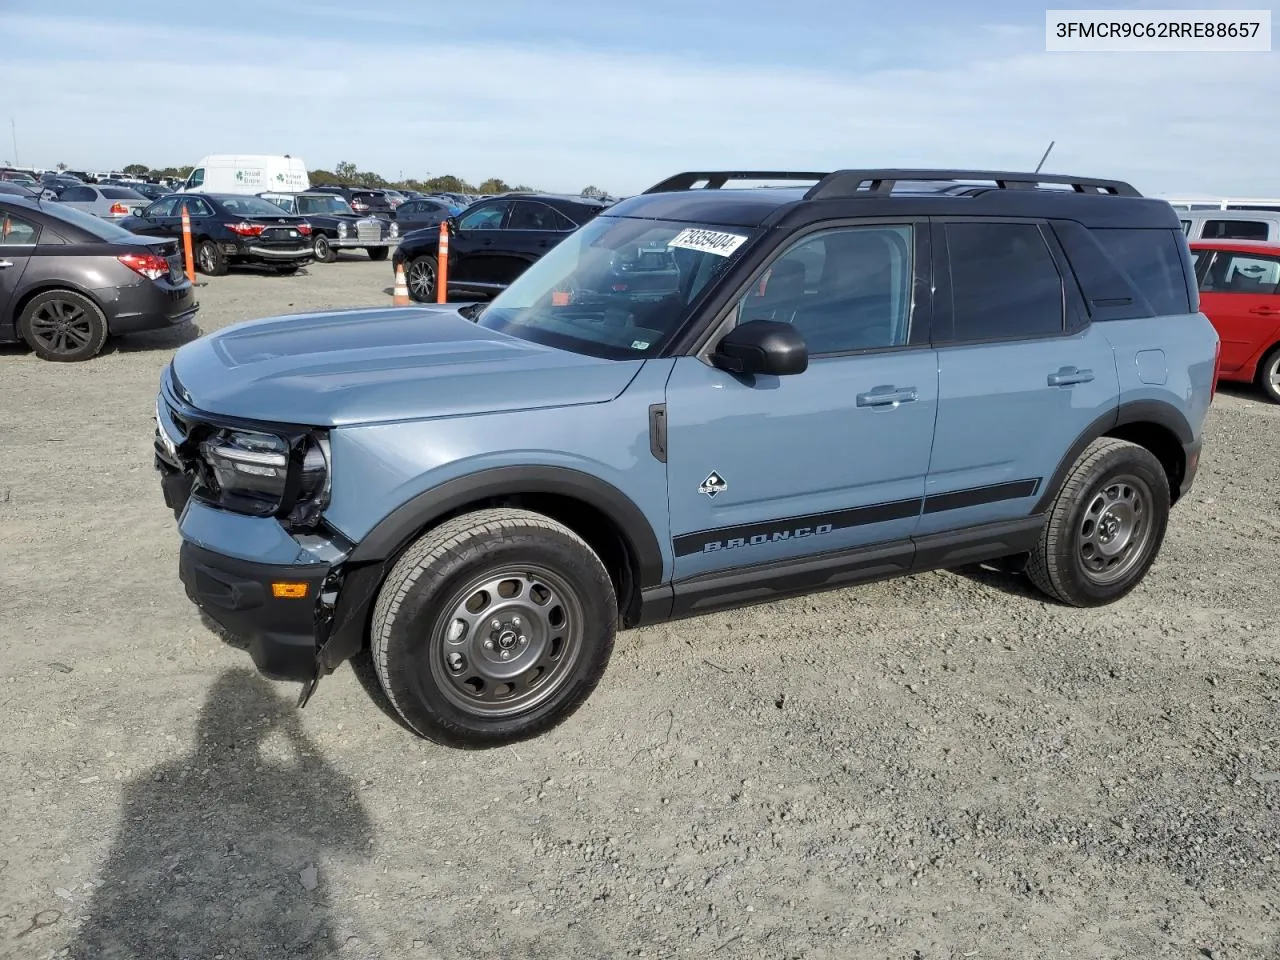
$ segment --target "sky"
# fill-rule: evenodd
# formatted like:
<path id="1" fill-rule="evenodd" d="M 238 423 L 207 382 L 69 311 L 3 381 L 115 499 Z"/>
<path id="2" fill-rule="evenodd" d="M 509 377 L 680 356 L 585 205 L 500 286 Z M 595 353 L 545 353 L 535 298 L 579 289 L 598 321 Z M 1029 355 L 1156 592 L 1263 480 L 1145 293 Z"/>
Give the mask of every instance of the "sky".
<path id="1" fill-rule="evenodd" d="M 453 174 L 476 183 L 488 177 L 575 194 L 588 184 L 625 196 L 683 169 L 826 169 L 892 166 L 1033 169 L 1051 140 L 1056 141 L 1044 172 L 1126 179 L 1145 193 L 1280 196 L 1280 53 L 1045 53 L 1045 5 L 1024 0 L 640 0 L 482 0 L 466 3 L 425 0 L 226 0 L 188 4 L 113 4 L 83 0 L 0 0 L 0 125 L 0 159 L 23 165 L 94 170 L 189 165 L 210 153 L 292 154 L 314 169 L 348 161 L 392 179 Z M 1257 0 L 1059 3 L 1052 8 L 1263 8 Z"/>

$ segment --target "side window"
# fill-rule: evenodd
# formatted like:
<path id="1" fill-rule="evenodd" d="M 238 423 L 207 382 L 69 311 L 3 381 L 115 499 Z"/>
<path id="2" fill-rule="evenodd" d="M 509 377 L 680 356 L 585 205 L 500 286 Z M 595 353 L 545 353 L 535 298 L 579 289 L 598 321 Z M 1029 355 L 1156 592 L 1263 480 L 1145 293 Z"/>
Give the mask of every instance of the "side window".
<path id="1" fill-rule="evenodd" d="M 1280 288 L 1280 258 L 1223 251 L 1219 251 L 1201 283 L 1201 291 L 1217 293 L 1276 294 Z"/>
<path id="2" fill-rule="evenodd" d="M 802 239 L 779 256 L 738 305 L 738 323 L 762 319 L 790 322 L 803 337 L 810 353 L 817 356 L 904 346 L 909 336 L 913 271 L 913 228 L 907 225 L 877 225 L 829 230 Z"/>
<path id="3" fill-rule="evenodd" d="M 92 188 L 81 186 L 77 186 L 66 189 L 59 199 L 64 202 L 91 202 L 97 199 L 97 193 Z"/>
<path id="4" fill-rule="evenodd" d="M 458 223 L 459 229 L 467 230 L 500 229 L 508 208 L 511 204 L 507 200 L 486 205 L 477 209 L 473 209 L 467 212 Z"/>
<path id="5" fill-rule="evenodd" d="M 1190 309 L 1187 286 L 1179 244 L 1184 242 L 1173 230 L 1108 228 L 1093 230 L 1094 235 L 1110 256 L 1129 277 L 1159 315 L 1186 314 Z"/>
<path id="6" fill-rule="evenodd" d="M 1037 224 L 1005 223 L 948 223 L 945 228 L 951 276 L 954 342 L 1028 338 L 1061 333 L 1064 329 L 1064 293 L 1062 277 Z"/>
<path id="7" fill-rule="evenodd" d="M 1225 239 L 1268 240 L 1268 223 L 1264 221 L 1248 220 L 1234 220 L 1217 219 L 1205 221 L 1202 235 L 1203 239 Z"/>
<path id="8" fill-rule="evenodd" d="M 14 215 L 7 210 L 0 214 L 0 246 L 19 246 L 36 244 L 40 230 L 38 226 L 32 222 Z"/>
<path id="9" fill-rule="evenodd" d="M 553 231 L 564 232 L 575 229 L 573 222 L 548 205 L 532 201 L 517 201 L 512 204 L 512 209 L 507 228 L 513 230 Z"/>
<path id="10" fill-rule="evenodd" d="M 421 204 L 417 201 L 409 201 L 402 204 L 399 209 L 399 214 L 417 214 L 421 208 Z"/>
<path id="11" fill-rule="evenodd" d="M 193 170 L 187 181 L 186 185 L 187 189 L 193 189 L 199 187 L 204 183 L 205 175 L 205 171 L 202 167 Z"/>
<path id="12" fill-rule="evenodd" d="M 191 197 L 183 199 L 183 205 L 185 205 L 190 217 L 208 217 L 213 216 L 213 211 L 209 204 L 203 199 L 196 197 Z"/>
<path id="13" fill-rule="evenodd" d="M 168 217 L 174 215 L 178 197 L 170 197 L 158 201 L 146 209 L 145 214 L 149 217 Z"/>

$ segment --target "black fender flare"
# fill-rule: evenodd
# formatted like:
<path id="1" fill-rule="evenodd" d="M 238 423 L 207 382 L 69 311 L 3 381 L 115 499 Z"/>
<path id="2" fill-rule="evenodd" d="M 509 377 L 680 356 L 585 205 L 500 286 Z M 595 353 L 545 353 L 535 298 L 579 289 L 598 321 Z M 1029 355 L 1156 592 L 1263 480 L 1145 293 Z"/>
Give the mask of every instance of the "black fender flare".
<path id="1" fill-rule="evenodd" d="M 1046 512 L 1066 481 L 1067 474 L 1089 444 L 1118 427 L 1135 423 L 1154 423 L 1170 431 L 1182 445 L 1185 457 L 1195 445 L 1194 431 L 1183 413 L 1171 403 L 1154 400 L 1139 400 L 1125 403 L 1094 420 L 1075 440 L 1059 464 L 1032 510 L 1033 515 Z"/>
<path id="2" fill-rule="evenodd" d="M 415 496 L 391 512 L 360 540 L 348 558 L 350 565 L 383 561 L 397 554 L 421 531 L 438 518 L 471 502 L 502 496 L 525 494 L 553 494 L 580 500 L 611 519 L 620 531 L 634 560 L 637 585 L 642 588 L 658 585 L 662 579 L 663 560 L 658 539 L 645 515 L 632 499 L 610 484 L 580 470 L 558 466 L 534 465 L 490 468 L 447 481 Z"/>

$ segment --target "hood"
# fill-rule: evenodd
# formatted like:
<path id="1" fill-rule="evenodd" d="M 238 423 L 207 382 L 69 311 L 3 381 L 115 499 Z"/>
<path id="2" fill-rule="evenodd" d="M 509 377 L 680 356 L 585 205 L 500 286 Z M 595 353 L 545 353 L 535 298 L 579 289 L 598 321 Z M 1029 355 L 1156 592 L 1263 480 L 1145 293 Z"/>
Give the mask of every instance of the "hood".
<path id="1" fill-rule="evenodd" d="M 536 344 L 480 327 L 459 315 L 455 306 L 422 306 L 358 309 L 270 318 L 233 325 L 181 347 L 173 359 L 173 370 L 189 404 L 206 412 L 245 419 L 317 426 L 335 426 L 607 402 L 621 394 L 645 361 L 616 361 L 593 358 Z"/>

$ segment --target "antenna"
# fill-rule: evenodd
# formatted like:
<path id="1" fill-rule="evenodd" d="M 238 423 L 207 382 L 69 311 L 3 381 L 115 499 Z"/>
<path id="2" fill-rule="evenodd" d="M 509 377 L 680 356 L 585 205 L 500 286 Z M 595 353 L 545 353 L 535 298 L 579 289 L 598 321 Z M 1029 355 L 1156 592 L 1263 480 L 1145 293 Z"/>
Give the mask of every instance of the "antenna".
<path id="1" fill-rule="evenodd" d="M 1050 144 L 1042 156 L 1041 160 L 1037 165 L 1034 172 L 1038 173 L 1041 169 L 1056 141 L 1051 140 Z"/>

